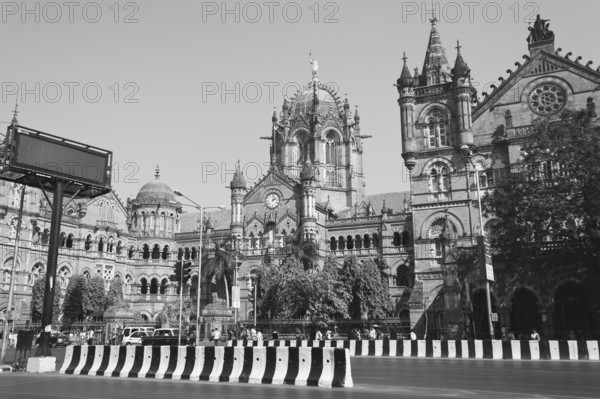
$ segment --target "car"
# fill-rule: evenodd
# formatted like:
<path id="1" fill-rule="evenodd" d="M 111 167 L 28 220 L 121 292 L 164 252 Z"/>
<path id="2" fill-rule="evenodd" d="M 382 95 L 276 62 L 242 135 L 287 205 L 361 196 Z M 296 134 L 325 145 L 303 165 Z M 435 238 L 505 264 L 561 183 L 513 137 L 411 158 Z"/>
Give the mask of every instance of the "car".
<path id="1" fill-rule="evenodd" d="M 50 347 L 65 346 L 71 345 L 72 343 L 69 337 L 61 332 L 55 331 L 51 331 L 50 346 Z M 39 339 L 40 335 L 39 333 L 36 337 L 35 344 L 36 347 L 39 346 Z"/>
<path id="2" fill-rule="evenodd" d="M 142 339 L 149 336 L 146 332 L 138 331 L 134 332 L 128 336 L 123 338 L 122 343 L 124 345 L 141 345 L 142 343 Z"/>

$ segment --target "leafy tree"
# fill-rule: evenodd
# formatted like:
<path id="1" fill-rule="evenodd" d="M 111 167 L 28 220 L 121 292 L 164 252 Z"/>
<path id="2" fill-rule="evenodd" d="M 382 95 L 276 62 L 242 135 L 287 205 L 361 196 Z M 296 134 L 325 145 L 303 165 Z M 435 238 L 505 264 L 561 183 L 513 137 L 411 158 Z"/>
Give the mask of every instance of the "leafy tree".
<path id="1" fill-rule="evenodd" d="M 45 275 L 40 275 L 40 278 L 36 280 L 32 288 L 32 297 L 30 306 L 31 308 L 31 318 L 33 322 L 41 322 L 43 313 L 43 307 L 45 291 Z M 58 296 L 55 289 L 53 312 L 52 324 L 58 324 L 58 319 L 61 313 L 60 300 L 60 292 Z"/>
<path id="2" fill-rule="evenodd" d="M 529 272 L 524 265 L 531 264 L 528 260 L 546 257 L 546 264 L 552 267 L 567 264 L 580 280 L 596 286 L 599 281 L 598 258 L 600 254 L 600 139 L 600 127 L 593 124 L 587 111 L 570 111 L 564 113 L 558 122 L 541 121 L 535 124 L 532 133 L 526 138 L 521 148 L 521 159 L 511 175 L 483 200 L 484 211 L 497 217 L 499 222 L 494 228 L 494 245 L 499 249 L 509 270 L 517 275 Z M 561 249 L 552 251 L 552 256 L 548 258 L 541 249 L 546 241 L 554 241 L 554 247 Z"/>
<path id="3" fill-rule="evenodd" d="M 103 278 L 99 276 L 94 276 L 85 280 L 82 306 L 84 315 L 86 317 L 92 317 L 104 311 L 107 302 L 105 290 L 105 283 Z"/>
<path id="4" fill-rule="evenodd" d="M 343 286 L 339 280 L 337 265 L 333 262 L 326 262 L 321 270 L 315 269 L 305 270 L 303 261 L 291 256 L 284 259 L 281 263 L 275 262 L 265 265 L 260 269 L 256 285 L 261 295 L 257 295 L 257 306 L 263 315 L 270 312 L 272 318 L 293 319 L 304 317 L 308 315 L 314 320 L 327 320 L 334 317 L 339 318 L 348 318 L 348 297 L 343 291 Z"/>
<path id="5" fill-rule="evenodd" d="M 110 281 L 110 285 L 108 293 L 106 294 L 106 298 L 104 306 L 104 310 L 105 310 L 123 300 L 123 283 L 121 279 L 114 279 Z"/>
<path id="6" fill-rule="evenodd" d="M 63 314 L 65 318 L 74 321 L 83 319 L 85 315 L 83 305 L 83 300 L 86 283 L 86 278 L 82 275 L 74 275 L 69 280 L 67 287 L 65 298 L 63 302 Z"/>
<path id="7" fill-rule="evenodd" d="M 363 317 L 374 318 L 385 317 L 389 314 L 391 307 L 387 286 L 387 276 L 381 272 L 376 262 L 370 259 L 360 261 L 355 257 L 348 257 L 344 261 L 343 265 L 340 271 L 341 280 L 350 297 L 348 312 L 352 318 L 359 318 Z"/>

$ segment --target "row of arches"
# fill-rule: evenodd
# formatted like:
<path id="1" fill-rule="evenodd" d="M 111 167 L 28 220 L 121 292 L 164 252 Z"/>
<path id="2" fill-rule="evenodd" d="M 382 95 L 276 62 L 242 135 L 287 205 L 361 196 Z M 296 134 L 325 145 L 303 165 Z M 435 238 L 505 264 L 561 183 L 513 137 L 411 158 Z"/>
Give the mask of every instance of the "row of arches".
<path id="1" fill-rule="evenodd" d="M 366 234 L 362 236 L 358 234 L 354 236 L 351 235 L 335 237 L 330 237 L 330 250 L 345 250 L 360 249 L 379 248 L 380 244 L 379 237 L 377 233 L 370 234 L 372 235 Z"/>
<path id="2" fill-rule="evenodd" d="M 171 234 L 177 230 L 180 222 L 178 217 L 172 212 L 169 213 L 165 212 L 158 213 L 154 211 L 148 212 L 143 211 L 133 213 L 132 221 L 135 228 L 140 228 L 143 233 L 147 233 L 166 232 L 167 234 Z"/>

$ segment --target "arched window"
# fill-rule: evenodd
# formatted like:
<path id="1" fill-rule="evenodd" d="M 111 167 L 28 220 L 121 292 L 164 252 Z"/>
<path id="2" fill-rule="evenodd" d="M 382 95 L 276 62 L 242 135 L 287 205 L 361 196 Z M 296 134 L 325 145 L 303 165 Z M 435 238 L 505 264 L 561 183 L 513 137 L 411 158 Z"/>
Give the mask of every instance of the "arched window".
<path id="1" fill-rule="evenodd" d="M 184 253 L 185 252 L 184 258 L 186 259 L 184 260 L 189 260 L 190 258 L 190 249 L 187 247 L 186 246 Z"/>
<path id="2" fill-rule="evenodd" d="M 332 250 L 336 250 L 337 248 L 337 242 L 335 237 L 331 237 L 330 240 L 330 249 Z"/>
<path id="3" fill-rule="evenodd" d="M 116 253 L 117 255 L 121 255 L 122 254 L 123 244 L 123 243 L 120 239 L 117 243 L 116 249 Z"/>
<path id="4" fill-rule="evenodd" d="M 401 244 L 401 236 L 399 232 L 394 232 L 393 235 L 393 240 L 392 242 L 394 246 L 400 246 Z"/>
<path id="5" fill-rule="evenodd" d="M 135 253 L 135 249 L 133 245 L 132 244 L 129 248 L 128 253 L 128 257 L 129 259 L 133 259 Z"/>
<path id="6" fill-rule="evenodd" d="M 114 249 L 114 239 L 112 236 L 108 238 L 107 248 L 107 252 L 110 253 L 112 253 Z"/>
<path id="7" fill-rule="evenodd" d="M 145 232 L 147 229 L 147 222 L 146 215 L 144 211 L 142 211 L 141 214 L 141 224 L 142 232 Z"/>
<path id="8" fill-rule="evenodd" d="M 32 275 L 30 280 L 31 284 L 35 283 L 43 274 L 44 276 L 45 270 L 44 265 L 41 263 L 37 263 L 33 266 L 31 271 Z"/>
<path id="9" fill-rule="evenodd" d="M 131 294 L 132 287 L 133 283 L 133 277 L 130 275 L 126 275 L 125 282 L 125 293 L 127 294 Z"/>
<path id="10" fill-rule="evenodd" d="M 170 254 L 169 250 L 170 250 L 168 245 L 163 246 L 162 257 L 163 260 L 167 260 L 169 258 Z"/>
<path id="11" fill-rule="evenodd" d="M 338 241 L 338 247 L 340 250 L 344 250 L 346 245 L 345 240 L 343 236 L 339 236 Z"/>
<path id="12" fill-rule="evenodd" d="M 151 212 L 150 216 L 149 229 L 150 231 L 154 231 L 155 225 L 155 211 Z"/>
<path id="13" fill-rule="evenodd" d="M 160 248 L 158 244 L 156 244 L 153 246 L 152 253 L 152 259 L 156 259 L 155 260 L 160 258 L 160 254 L 161 254 Z"/>
<path id="14" fill-rule="evenodd" d="M 335 165 L 337 161 L 337 144 L 336 140 L 337 136 L 334 132 L 331 131 L 326 134 L 325 141 L 325 160 L 326 164 L 331 165 Z"/>
<path id="15" fill-rule="evenodd" d="M 355 238 L 355 248 L 357 249 L 361 249 L 362 247 L 362 239 L 360 235 L 356 235 Z"/>
<path id="16" fill-rule="evenodd" d="M 163 279 L 161 282 L 160 290 L 160 294 L 163 295 L 165 295 L 167 293 L 167 289 L 168 281 L 167 279 Z"/>
<path id="17" fill-rule="evenodd" d="M 377 234 L 375 232 L 372 237 L 372 246 L 375 248 L 379 248 L 379 238 Z"/>
<path id="18" fill-rule="evenodd" d="M 163 211 L 160 215 L 159 226 L 160 231 L 164 231 L 165 226 L 165 222 L 166 216 L 164 212 Z"/>
<path id="19" fill-rule="evenodd" d="M 65 232 L 61 232 L 60 235 L 60 247 L 65 247 L 66 245 L 66 234 Z"/>
<path id="20" fill-rule="evenodd" d="M 433 109 L 425 119 L 426 126 L 426 135 L 427 141 L 426 145 L 431 148 L 446 146 L 450 145 L 447 117 L 440 109 Z"/>
<path id="21" fill-rule="evenodd" d="M 402 245 L 405 246 L 410 246 L 410 235 L 408 231 L 404 230 L 402 233 Z"/>
<path id="22" fill-rule="evenodd" d="M 85 250 L 87 251 L 91 249 L 92 242 L 92 238 L 90 234 L 89 233 L 86 237 L 84 245 Z"/>
<path id="23" fill-rule="evenodd" d="M 148 292 L 147 280 L 144 278 L 143 277 L 140 281 L 141 286 L 140 289 L 140 293 L 143 295 L 147 294 Z"/>
<path id="24" fill-rule="evenodd" d="M 182 248 L 179 248 L 178 251 L 178 255 L 177 259 L 180 260 L 184 259 L 183 258 L 184 253 Z"/>
<path id="25" fill-rule="evenodd" d="M 255 248 L 255 244 L 254 233 L 250 233 L 249 235 L 250 243 L 250 248 Z"/>
<path id="26" fill-rule="evenodd" d="M 71 275 L 70 271 L 69 271 L 68 267 L 64 266 L 62 267 L 61 267 L 58 273 L 58 279 L 59 285 L 61 289 L 66 289 L 68 284 L 69 279 Z"/>
<path id="27" fill-rule="evenodd" d="M 151 280 L 150 289 L 150 294 L 153 295 L 157 294 L 158 292 L 158 281 L 156 278 L 152 278 Z"/>
<path id="28" fill-rule="evenodd" d="M 143 249 L 143 259 L 147 259 L 146 260 L 150 258 L 150 250 L 148 244 L 144 244 Z"/>
<path id="29" fill-rule="evenodd" d="M 41 242 L 43 245 L 47 245 L 48 244 L 50 232 L 49 229 L 44 229 L 44 230 L 41 237 Z"/>
<path id="30" fill-rule="evenodd" d="M 363 242 L 364 248 L 366 248 L 367 249 L 371 247 L 371 240 L 369 235 L 365 233 Z"/>
<path id="31" fill-rule="evenodd" d="M 298 147 L 298 155 L 297 164 L 302 165 L 308 160 L 313 161 L 314 157 L 313 144 L 306 132 L 303 131 L 296 134 L 296 139 Z"/>
<path id="32" fill-rule="evenodd" d="M 191 259 L 196 259 L 198 251 L 195 247 L 192 247 L 191 252 Z"/>
<path id="33" fill-rule="evenodd" d="M 104 242 L 103 238 L 100 238 L 98 242 L 98 252 L 103 252 L 104 248 Z"/>
<path id="34" fill-rule="evenodd" d="M 349 251 L 350 250 L 354 249 L 354 244 L 353 239 L 351 235 L 348 235 L 346 239 L 347 239 L 346 243 L 346 247 Z"/>
<path id="35" fill-rule="evenodd" d="M 402 265 L 398 267 L 396 274 L 396 286 L 405 287 L 410 287 L 410 271 L 409 269 L 406 265 Z"/>
<path id="36" fill-rule="evenodd" d="M 429 169 L 429 191 L 433 199 L 448 199 L 448 191 L 450 191 L 450 186 L 449 171 L 448 166 L 441 162 L 437 162 Z"/>
<path id="37" fill-rule="evenodd" d="M 73 246 L 74 238 L 73 234 L 69 234 L 67 237 L 66 242 L 66 247 L 68 248 L 72 248 Z"/>
<path id="38" fill-rule="evenodd" d="M 41 229 L 39 226 L 35 226 L 33 229 L 32 234 L 32 240 L 31 238 L 32 243 L 38 243 L 40 242 L 41 234 Z"/>

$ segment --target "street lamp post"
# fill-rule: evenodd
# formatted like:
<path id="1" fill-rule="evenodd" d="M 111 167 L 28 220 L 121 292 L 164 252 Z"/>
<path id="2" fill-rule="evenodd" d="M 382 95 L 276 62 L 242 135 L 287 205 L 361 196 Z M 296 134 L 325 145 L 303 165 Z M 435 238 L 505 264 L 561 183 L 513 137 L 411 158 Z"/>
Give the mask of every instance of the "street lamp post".
<path id="1" fill-rule="evenodd" d="M 481 200 L 481 196 L 479 175 L 479 171 L 478 167 L 474 164 L 471 158 L 472 153 L 470 149 L 462 147 L 460 148 L 466 152 L 464 158 L 468 159 L 469 162 L 474 169 L 476 185 L 478 206 L 479 220 L 479 233 L 481 237 L 485 237 L 485 232 L 483 226 L 482 205 Z M 490 336 L 493 340 L 494 336 L 494 331 L 492 317 L 490 286 L 487 276 L 484 276 L 485 282 L 486 296 L 488 316 L 488 320 Z"/>
<path id="2" fill-rule="evenodd" d="M 203 213 L 204 209 L 225 209 L 225 206 L 209 207 L 204 207 L 195 202 L 185 195 L 180 191 L 174 189 L 174 194 L 178 196 L 182 196 L 192 203 L 196 209 L 200 212 L 199 219 L 200 220 L 199 227 L 199 248 L 197 258 L 198 256 L 198 270 L 197 293 L 196 327 L 196 346 L 200 346 L 200 319 L 201 311 L 200 313 L 201 299 L 200 301 L 201 293 L 201 288 L 202 254 L 203 234 L 202 223 L 203 217 Z"/>

